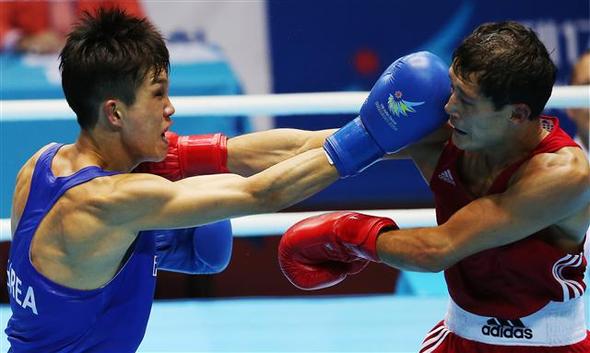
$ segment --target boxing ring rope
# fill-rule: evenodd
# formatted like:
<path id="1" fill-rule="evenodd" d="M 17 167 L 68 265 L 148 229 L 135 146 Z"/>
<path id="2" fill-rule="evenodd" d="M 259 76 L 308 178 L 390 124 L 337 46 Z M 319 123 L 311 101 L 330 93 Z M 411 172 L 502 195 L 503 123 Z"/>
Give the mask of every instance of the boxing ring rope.
<path id="1" fill-rule="evenodd" d="M 309 217 L 325 213 L 330 211 L 319 211 L 317 212 L 298 212 L 262 214 L 250 216 L 239 217 L 231 220 L 234 236 L 239 237 L 262 236 L 281 235 L 291 226 L 299 221 Z M 407 209 L 405 210 L 356 210 L 359 212 L 395 219 L 400 228 L 407 228 L 436 226 L 435 213 L 433 209 Z M 10 241 L 10 219 L 0 219 L 0 241 Z"/>
<path id="2" fill-rule="evenodd" d="M 322 93 L 271 94 L 267 95 L 178 97 L 170 97 L 176 108 L 175 118 L 191 118 L 201 116 L 264 115 L 349 114 L 357 113 L 368 92 L 328 92 Z M 49 100 L 0 100 L 0 123 L 45 120 L 73 120 L 74 116 L 64 99 L 51 99 Z M 262 236 L 283 234 L 286 229 L 295 223 L 307 217 L 327 212 L 316 212 L 276 213 L 242 217 L 231 220 L 235 236 Z M 590 108 L 590 85 L 584 86 L 555 86 L 546 108 Z M 412 209 L 410 210 L 360 210 L 359 212 L 394 218 L 401 228 L 436 226 L 434 209 Z M 10 241 L 10 219 L 0 219 L 0 241 Z"/>
<path id="3" fill-rule="evenodd" d="M 364 100 L 368 96 L 368 92 L 326 92 L 319 93 L 272 94 L 266 95 L 178 97 L 170 97 L 176 109 L 175 118 L 191 118 L 199 116 L 265 115 L 297 115 L 320 114 L 357 114 Z M 42 100 L 0 100 L 0 121 L 5 122 L 44 120 L 65 120 L 74 119 L 74 115 L 64 99 L 44 99 Z M 555 86 L 546 108 L 566 108 L 586 107 L 590 106 L 590 85 L 584 86 Z"/>

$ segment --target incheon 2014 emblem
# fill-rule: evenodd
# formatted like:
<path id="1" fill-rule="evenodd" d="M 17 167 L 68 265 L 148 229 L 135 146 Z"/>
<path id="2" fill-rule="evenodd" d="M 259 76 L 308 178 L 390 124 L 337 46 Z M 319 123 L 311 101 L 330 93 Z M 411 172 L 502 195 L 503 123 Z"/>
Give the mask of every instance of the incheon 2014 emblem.
<path id="1" fill-rule="evenodd" d="M 402 95 L 403 95 L 401 91 L 397 91 L 393 94 L 394 95 L 390 94 L 388 100 L 388 107 L 391 113 L 397 117 L 404 116 L 408 117 L 408 113 L 412 113 L 415 112 L 414 107 L 419 106 L 426 102 L 415 102 L 407 101 L 402 99 Z"/>

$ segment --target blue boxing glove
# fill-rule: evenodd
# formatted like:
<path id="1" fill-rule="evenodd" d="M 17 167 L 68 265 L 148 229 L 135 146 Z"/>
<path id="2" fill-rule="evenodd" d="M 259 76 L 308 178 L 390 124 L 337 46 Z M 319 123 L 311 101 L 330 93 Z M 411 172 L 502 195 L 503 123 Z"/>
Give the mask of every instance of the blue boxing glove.
<path id="1" fill-rule="evenodd" d="M 422 51 L 402 57 L 389 66 L 375 84 L 360 110 L 359 116 L 327 138 L 323 148 L 342 177 L 354 175 L 372 164 L 388 153 L 393 153 L 426 136 L 448 120 L 444 107 L 450 95 L 450 81 L 448 75 L 448 68 L 440 58 L 430 52 Z"/>
<path id="2" fill-rule="evenodd" d="M 229 220 L 226 220 L 191 228 L 167 230 L 155 230 L 155 235 L 157 259 L 157 265 L 159 269 L 190 274 L 209 274 L 222 272 L 228 265 L 231 257 L 232 247 L 232 228 Z"/>

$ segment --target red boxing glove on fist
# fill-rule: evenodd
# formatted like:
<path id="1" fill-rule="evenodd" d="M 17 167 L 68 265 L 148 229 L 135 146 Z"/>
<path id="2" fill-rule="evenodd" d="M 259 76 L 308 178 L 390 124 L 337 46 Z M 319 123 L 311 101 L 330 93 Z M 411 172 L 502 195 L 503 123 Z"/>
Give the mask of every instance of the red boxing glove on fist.
<path id="1" fill-rule="evenodd" d="M 166 158 L 162 161 L 158 162 L 146 162 L 139 165 L 133 172 L 156 174 L 172 181 L 176 181 L 191 176 L 224 173 L 228 173 L 227 164 L 227 137 L 221 133 L 204 135 L 192 135 L 180 136 L 175 133 L 169 131 L 165 133 L 168 141 L 168 150 Z"/>
<path id="2" fill-rule="evenodd" d="M 384 228 L 399 229 L 395 222 L 388 218 L 370 216 L 353 212 L 336 212 L 308 218 L 297 223 L 288 229 L 281 239 L 278 252 L 280 268 L 292 284 L 301 289 L 310 290 L 325 288 L 336 284 L 345 279 L 347 275 L 358 273 L 368 265 L 369 261 L 380 262 L 377 255 L 376 244 L 378 236 Z"/>

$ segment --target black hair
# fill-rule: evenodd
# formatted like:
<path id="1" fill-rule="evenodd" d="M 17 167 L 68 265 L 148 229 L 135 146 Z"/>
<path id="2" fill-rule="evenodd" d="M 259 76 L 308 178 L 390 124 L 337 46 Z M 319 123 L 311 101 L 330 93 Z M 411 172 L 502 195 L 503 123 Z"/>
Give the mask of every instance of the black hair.
<path id="1" fill-rule="evenodd" d="M 100 104 L 107 99 L 118 99 L 129 105 L 135 102 L 136 92 L 148 73 L 153 71 L 156 78 L 162 71 L 169 72 L 170 67 L 168 50 L 161 34 L 148 20 L 131 16 L 121 9 L 99 9 L 95 14 L 85 13 L 69 35 L 60 56 L 60 67 L 62 78 L 62 86 L 66 100 L 77 116 L 78 122 L 82 129 L 92 129 L 98 120 Z"/>
<path id="2" fill-rule="evenodd" d="M 530 120 L 539 116 L 551 94 L 555 80 L 557 69 L 551 59 L 547 50 L 534 31 L 516 22 L 507 21 L 501 22 L 484 24 L 475 29 L 456 49 L 453 54 L 452 68 L 456 75 L 464 80 L 473 81 L 480 87 L 480 93 L 492 100 L 496 109 L 508 104 L 524 103 L 528 105 L 531 110 Z"/>

